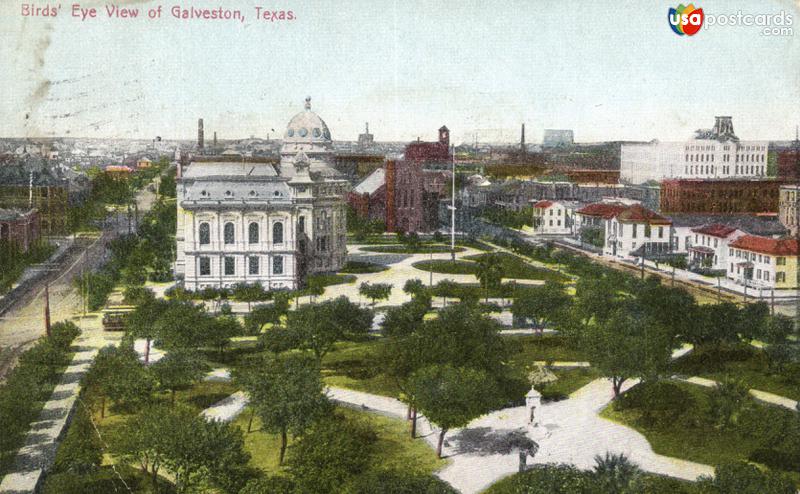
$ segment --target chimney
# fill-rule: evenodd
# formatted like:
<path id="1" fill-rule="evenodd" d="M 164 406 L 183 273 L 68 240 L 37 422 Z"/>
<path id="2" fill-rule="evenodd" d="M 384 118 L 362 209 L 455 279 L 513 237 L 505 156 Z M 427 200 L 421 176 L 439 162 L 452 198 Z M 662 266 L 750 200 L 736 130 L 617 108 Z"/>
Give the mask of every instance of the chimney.
<path id="1" fill-rule="evenodd" d="M 204 137 L 203 120 L 201 117 L 198 121 L 198 132 L 197 145 L 198 149 L 203 149 L 204 147 Z"/>
<path id="2" fill-rule="evenodd" d="M 213 145 L 215 149 L 217 146 L 217 133 L 216 130 L 213 134 Z"/>
<path id="3" fill-rule="evenodd" d="M 524 155 L 526 153 L 525 134 L 525 125 L 523 122 L 521 125 L 521 136 L 520 145 L 521 151 Z"/>

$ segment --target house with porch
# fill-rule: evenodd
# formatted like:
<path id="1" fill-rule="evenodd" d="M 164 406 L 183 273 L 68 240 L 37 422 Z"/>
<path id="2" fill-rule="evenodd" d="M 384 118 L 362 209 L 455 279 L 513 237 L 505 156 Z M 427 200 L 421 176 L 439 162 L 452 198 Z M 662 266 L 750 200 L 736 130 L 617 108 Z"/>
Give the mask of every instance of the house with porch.
<path id="1" fill-rule="evenodd" d="M 688 245 L 689 265 L 716 270 L 728 270 L 728 258 L 729 244 L 746 233 L 732 226 L 715 223 L 691 229 L 692 237 Z"/>
<path id="2" fill-rule="evenodd" d="M 749 287 L 767 289 L 798 289 L 798 255 L 800 251 L 798 247 L 798 240 L 793 238 L 782 238 L 778 239 L 751 235 L 742 235 L 729 244 L 728 251 L 727 277 L 737 283 Z"/>

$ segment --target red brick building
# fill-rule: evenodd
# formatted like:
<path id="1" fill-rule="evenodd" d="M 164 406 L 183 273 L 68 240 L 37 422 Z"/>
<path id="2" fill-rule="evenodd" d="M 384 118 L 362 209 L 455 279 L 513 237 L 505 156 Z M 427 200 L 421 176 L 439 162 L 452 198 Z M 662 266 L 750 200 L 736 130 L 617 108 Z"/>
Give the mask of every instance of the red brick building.
<path id="1" fill-rule="evenodd" d="M 793 181 L 800 181 L 800 150 L 794 149 L 788 149 L 778 153 L 777 158 L 778 177 L 780 180 Z"/>
<path id="2" fill-rule="evenodd" d="M 660 210 L 664 213 L 722 214 L 745 213 L 778 213 L 779 191 L 782 182 L 774 180 L 708 180 L 678 179 L 676 180 L 665 180 L 661 182 Z"/>
<path id="3" fill-rule="evenodd" d="M 620 178 L 620 170 L 606 170 L 584 169 L 576 169 L 574 170 L 567 170 L 562 173 L 568 177 L 571 182 L 578 183 L 617 184 Z"/>
<path id="4" fill-rule="evenodd" d="M 9 209 L 0 209 L 0 244 L 13 244 L 22 252 L 27 252 L 39 238 L 39 216 L 36 209 L 24 211 Z"/>
<path id="5" fill-rule="evenodd" d="M 445 125 L 438 130 L 439 138 L 438 142 L 425 142 L 418 140 L 410 143 L 406 146 L 404 154 L 404 160 L 425 163 L 445 162 L 449 163 L 452 159 L 450 149 L 449 130 Z"/>

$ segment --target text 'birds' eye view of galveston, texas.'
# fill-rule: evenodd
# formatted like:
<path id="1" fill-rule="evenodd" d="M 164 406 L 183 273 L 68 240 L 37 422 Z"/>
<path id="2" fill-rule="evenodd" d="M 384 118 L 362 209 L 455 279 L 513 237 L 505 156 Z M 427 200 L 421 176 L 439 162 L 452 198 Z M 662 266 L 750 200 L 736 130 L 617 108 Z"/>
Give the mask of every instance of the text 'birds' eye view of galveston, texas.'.
<path id="1" fill-rule="evenodd" d="M 733 0 L 588 2 L 577 0 L 353 0 L 345 2 L 314 0 L 0 0 L 0 494 L 799 494 L 800 479 L 800 0 Z"/>

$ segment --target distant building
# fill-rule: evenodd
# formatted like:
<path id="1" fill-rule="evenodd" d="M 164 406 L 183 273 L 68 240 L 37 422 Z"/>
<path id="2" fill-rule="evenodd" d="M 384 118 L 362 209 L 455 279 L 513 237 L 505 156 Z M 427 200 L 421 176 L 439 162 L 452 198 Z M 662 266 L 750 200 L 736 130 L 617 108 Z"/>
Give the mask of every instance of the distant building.
<path id="1" fill-rule="evenodd" d="M 69 186 L 35 186 L 31 188 L 27 186 L 0 185 L 0 207 L 26 211 L 31 206 L 37 210 L 38 223 L 37 227 L 42 235 L 50 236 L 67 234 L 69 230 L 69 212 L 71 205 L 71 190 Z"/>
<path id="2" fill-rule="evenodd" d="M 660 207 L 661 213 L 705 213 L 724 214 L 747 213 L 776 213 L 778 209 L 780 182 L 773 180 L 711 180 L 689 179 L 674 179 L 661 182 Z"/>
<path id="3" fill-rule="evenodd" d="M 570 180 L 572 182 L 580 184 L 619 184 L 620 172 L 616 170 L 576 169 L 572 170 L 567 170 L 563 172 Z"/>
<path id="4" fill-rule="evenodd" d="M 627 258 L 667 254 L 672 252 L 671 221 L 655 212 L 646 208 L 639 204 L 634 204 L 617 211 L 610 212 L 604 218 L 605 244 L 603 250 L 604 255 L 622 258 Z"/>
<path id="5" fill-rule="evenodd" d="M 334 160 L 334 168 L 345 176 L 353 183 L 357 183 L 377 169 L 383 167 L 385 159 L 384 155 L 379 153 L 359 152 L 336 152 Z"/>
<path id="6" fill-rule="evenodd" d="M 800 185 L 795 184 L 787 185 L 780 185 L 779 196 L 779 218 L 781 222 L 789 231 L 792 236 L 798 235 L 800 219 L 800 192 Z"/>
<path id="7" fill-rule="evenodd" d="M 136 168 L 140 170 L 149 168 L 152 166 L 153 162 L 149 159 L 146 157 L 144 157 L 139 159 L 136 163 Z"/>
<path id="8" fill-rule="evenodd" d="M 365 125 L 365 132 L 359 135 L 357 144 L 360 149 L 366 149 L 371 148 L 374 144 L 374 136 L 369 131 L 369 126 L 368 121 Z"/>
<path id="9" fill-rule="evenodd" d="M 637 184 L 666 179 L 722 179 L 765 178 L 767 174 L 767 160 L 769 143 L 764 141 L 740 141 L 733 131 L 732 118 L 725 116 L 718 116 L 713 128 L 709 130 L 697 130 L 693 138 L 683 142 L 663 142 L 655 141 L 645 144 L 622 144 L 620 159 L 621 180 L 626 183 Z"/>
<path id="10" fill-rule="evenodd" d="M 4 209 L 0 209 L 0 246 L 9 245 L 13 245 L 21 252 L 26 252 L 38 241 L 40 234 L 38 212 L 34 209 L 26 210 Z"/>
<path id="11" fill-rule="evenodd" d="M 544 132 L 543 143 L 543 147 L 547 148 L 572 146 L 574 143 L 574 136 L 572 130 L 564 129 L 545 129 Z"/>
<path id="12" fill-rule="evenodd" d="M 301 286 L 306 274 L 337 271 L 344 265 L 346 257 L 346 213 L 344 199 L 350 185 L 331 167 L 333 160 L 332 139 L 327 125 L 312 109 L 308 98 L 304 110 L 291 119 L 285 132 L 279 166 L 269 163 L 210 161 L 192 162 L 185 171 L 179 170 L 177 248 L 176 273 L 184 276 L 184 286 L 193 290 L 209 287 L 229 287 L 237 283 L 259 283 L 269 289 L 295 289 Z"/>
<path id="13" fill-rule="evenodd" d="M 798 255 L 800 251 L 798 247 L 798 240 L 786 238 L 778 239 L 749 235 L 745 235 L 738 238 L 730 244 L 728 254 L 727 277 L 737 283 L 756 288 L 777 289 L 796 289 L 798 285 Z"/>
<path id="14" fill-rule="evenodd" d="M 410 161 L 417 162 L 429 165 L 436 163 L 450 163 L 452 159 L 450 148 L 450 143 L 449 130 L 446 126 L 442 126 L 438 132 L 439 138 L 437 142 L 425 142 L 418 140 L 410 143 L 406 146 L 403 158 L 404 161 Z"/>
<path id="15" fill-rule="evenodd" d="M 779 180 L 794 181 L 800 181 L 800 149 L 796 148 L 783 150 L 777 153 L 777 175 Z"/>

